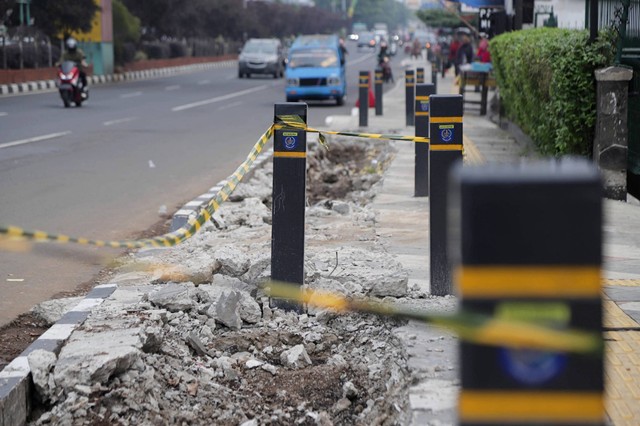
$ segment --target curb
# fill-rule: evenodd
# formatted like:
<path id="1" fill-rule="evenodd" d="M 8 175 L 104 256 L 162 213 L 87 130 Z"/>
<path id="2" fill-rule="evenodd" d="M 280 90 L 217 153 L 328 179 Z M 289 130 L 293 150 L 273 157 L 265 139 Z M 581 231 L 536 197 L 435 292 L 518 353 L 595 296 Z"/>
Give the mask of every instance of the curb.
<path id="1" fill-rule="evenodd" d="M 29 354 L 40 349 L 53 353 L 57 356 L 65 342 L 70 336 L 88 317 L 93 309 L 103 303 L 118 287 L 114 282 L 94 287 L 82 300 L 29 346 L 0 372 L 0 426 L 9 426 L 26 424 L 31 408 L 32 379 L 28 359 Z M 173 215 L 171 229 L 172 231 L 179 228 L 187 222 L 190 216 L 195 215 L 198 209 L 209 202 L 226 183 L 223 179 L 206 193 L 187 203 Z M 263 166 L 266 161 L 270 159 L 273 153 L 273 149 L 269 149 L 258 156 L 244 177 L 248 181 L 254 174 L 256 169 Z"/>
<path id="2" fill-rule="evenodd" d="M 32 380 L 28 359 L 29 354 L 40 349 L 51 352 L 57 355 L 68 338 L 88 317 L 94 307 L 98 306 L 117 289 L 117 284 L 103 284 L 95 287 L 74 307 L 29 346 L 0 372 L 0 426 L 9 426 L 25 424 L 30 413 Z M 108 75 L 87 77 L 90 84 L 103 84 L 168 76 L 189 72 L 234 66 L 237 60 L 224 61 L 130 72 Z M 189 216 L 194 215 L 199 208 L 209 202 L 227 181 L 223 180 L 207 192 L 188 203 L 174 214 L 171 229 L 175 230 L 187 222 Z M 20 84 L 0 85 L 0 95 L 6 95 L 51 90 L 57 88 L 54 79 Z M 272 155 L 272 149 L 261 153 L 245 176 L 247 180 L 253 176 L 255 169 L 262 166 Z"/>
<path id="3" fill-rule="evenodd" d="M 109 283 L 96 286 L 73 308 L 32 343 L 16 358 L 9 363 L 0 373 L 0 426 L 9 426 L 26 424 L 31 408 L 31 392 L 32 380 L 28 357 L 30 353 L 40 349 L 53 353 L 57 356 L 64 344 L 74 331 L 87 319 L 93 308 L 98 306 L 119 287 L 114 283 Z M 222 179 L 218 184 L 210 188 L 208 192 L 187 203 L 172 216 L 171 232 L 186 224 L 190 216 L 195 216 L 198 210 L 209 202 L 228 181 Z M 247 181 L 254 175 L 256 169 L 263 166 L 273 155 L 273 149 L 269 149 L 258 156 L 244 176 Z"/>
<path id="4" fill-rule="evenodd" d="M 141 71 L 130 71 L 118 74 L 87 76 L 88 84 L 95 85 L 116 82 L 131 81 L 176 75 L 182 73 L 229 67 L 234 66 L 238 60 L 225 60 L 227 61 L 210 62 L 197 64 L 160 68 Z M 14 84 L 6 84 L 0 85 L 0 96 L 24 93 L 44 91 L 56 89 L 56 80 L 47 80 Z"/>
<path id="5" fill-rule="evenodd" d="M 191 201 L 187 203 L 173 214 L 170 231 L 173 232 L 185 225 L 191 216 L 195 216 L 200 209 L 201 208 L 209 203 L 223 186 L 227 183 L 227 180 L 220 180 L 215 186 L 211 187 L 207 193 L 203 194 Z M 250 180 L 253 176 L 256 169 L 262 167 L 265 162 L 273 156 L 273 147 L 258 156 L 244 176 L 243 182 Z"/>
<path id="6" fill-rule="evenodd" d="M 64 343 L 75 329 L 83 323 L 94 307 L 98 306 L 116 290 L 117 284 L 105 284 L 94 287 L 89 294 L 37 339 L 0 372 L 0 426 L 25 425 L 30 412 L 31 374 L 28 359 L 29 354 L 39 349 L 58 354 Z"/>

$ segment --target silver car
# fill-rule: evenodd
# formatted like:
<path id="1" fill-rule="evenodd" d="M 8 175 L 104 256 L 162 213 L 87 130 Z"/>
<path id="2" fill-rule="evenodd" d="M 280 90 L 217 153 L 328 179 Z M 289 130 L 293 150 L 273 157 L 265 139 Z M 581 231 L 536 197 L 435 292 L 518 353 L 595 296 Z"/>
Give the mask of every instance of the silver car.
<path id="1" fill-rule="evenodd" d="M 282 45 L 280 40 L 274 38 L 270 39 L 262 39 L 254 38 L 247 41 L 242 49 L 238 59 L 238 78 L 249 77 L 253 74 L 262 74 L 273 75 L 274 78 L 281 78 L 284 74 L 285 59 Z"/>

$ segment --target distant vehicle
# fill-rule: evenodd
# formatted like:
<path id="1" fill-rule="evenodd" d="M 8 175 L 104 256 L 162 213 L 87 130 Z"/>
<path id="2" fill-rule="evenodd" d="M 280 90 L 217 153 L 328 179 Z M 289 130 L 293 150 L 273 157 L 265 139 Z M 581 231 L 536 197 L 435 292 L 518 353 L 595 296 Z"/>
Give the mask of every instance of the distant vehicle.
<path id="1" fill-rule="evenodd" d="M 367 25 L 365 23 L 357 22 L 352 25 L 352 30 L 349 36 L 349 39 L 356 41 L 359 39 L 359 34 L 368 31 Z"/>
<path id="2" fill-rule="evenodd" d="M 395 56 L 397 52 L 398 48 L 398 39 L 400 39 L 396 36 L 392 36 L 389 42 L 388 43 L 389 47 L 388 49 L 389 53 L 391 56 Z"/>
<path id="3" fill-rule="evenodd" d="M 241 51 L 238 60 L 238 74 L 239 78 L 247 77 L 248 78 L 253 74 L 262 74 L 273 75 L 274 79 L 284 76 L 285 58 L 280 40 L 273 38 L 266 39 L 252 38 L 247 41 Z"/>
<path id="4" fill-rule="evenodd" d="M 300 36 L 295 40 L 290 49 L 286 69 L 286 84 L 285 89 L 287 102 L 295 102 L 303 99 L 316 100 L 334 99 L 337 105 L 343 105 L 346 92 L 346 82 L 345 59 L 343 51 L 340 47 L 339 38 L 334 35 L 309 35 L 307 36 Z"/>
<path id="5" fill-rule="evenodd" d="M 375 36 L 372 32 L 363 32 L 359 34 L 358 42 L 357 43 L 358 49 L 365 48 L 371 48 L 375 49 L 377 44 Z"/>
<path id="6" fill-rule="evenodd" d="M 431 61 L 435 59 L 435 55 L 434 50 L 437 44 L 437 37 L 435 33 L 420 30 L 414 31 L 413 38 L 414 40 L 418 40 L 422 49 L 422 50 L 426 50 L 427 56 L 427 60 Z"/>
<path id="7" fill-rule="evenodd" d="M 374 31 L 374 35 L 377 43 L 379 43 L 383 40 L 389 42 L 389 36 L 388 31 L 387 31 L 383 29 L 377 29 L 375 30 Z"/>
<path id="8" fill-rule="evenodd" d="M 375 23 L 373 27 L 374 31 L 377 30 L 383 30 L 387 32 L 388 32 L 388 27 L 386 23 Z"/>

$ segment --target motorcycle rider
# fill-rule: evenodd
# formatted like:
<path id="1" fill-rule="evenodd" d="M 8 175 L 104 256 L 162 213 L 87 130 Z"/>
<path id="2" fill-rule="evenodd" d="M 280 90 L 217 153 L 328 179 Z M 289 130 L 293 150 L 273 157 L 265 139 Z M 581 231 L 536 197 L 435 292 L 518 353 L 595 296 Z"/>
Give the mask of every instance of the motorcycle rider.
<path id="1" fill-rule="evenodd" d="M 382 60 L 379 63 L 379 67 L 382 69 L 383 73 L 383 81 L 386 83 L 390 81 L 394 83 L 394 79 L 388 56 L 384 56 Z"/>
<path id="2" fill-rule="evenodd" d="M 77 41 L 73 37 L 69 37 L 66 41 L 67 50 L 63 53 L 60 61 L 72 61 L 76 63 L 79 69 L 79 74 L 82 85 L 83 95 L 88 91 L 86 74 L 84 69 L 88 66 L 84 52 L 77 45 Z"/>

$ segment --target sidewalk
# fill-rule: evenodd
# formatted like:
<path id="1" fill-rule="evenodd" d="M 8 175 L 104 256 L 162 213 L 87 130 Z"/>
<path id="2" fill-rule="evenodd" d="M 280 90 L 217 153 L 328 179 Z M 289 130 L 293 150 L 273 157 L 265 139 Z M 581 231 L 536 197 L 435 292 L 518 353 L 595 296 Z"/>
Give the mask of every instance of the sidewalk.
<path id="1" fill-rule="evenodd" d="M 634 204 L 605 200 L 603 285 L 605 314 L 604 323 L 607 345 L 606 368 L 606 412 L 614 425 L 633 425 L 640 416 L 640 251 L 640 207 Z M 383 184 L 370 207 L 375 213 L 375 228 L 370 231 L 409 273 L 408 287 L 418 288 L 427 294 L 429 289 L 428 216 L 428 198 L 414 198 L 413 193 L 413 170 L 414 148 L 410 142 L 393 142 L 399 151 L 385 174 Z M 413 380 L 409 395 L 407 422 L 412 425 L 444 425 L 456 423 L 457 395 L 459 388 L 456 337 L 444 331 L 413 322 L 397 329 L 397 336 L 403 341 L 409 356 L 408 362 Z M 512 137 L 485 118 L 478 116 L 477 110 L 466 110 L 464 118 L 465 162 L 482 163 L 521 161 L 530 151 L 528 147 L 518 144 Z M 89 317 L 88 325 L 96 327 L 101 317 L 92 318 L 91 310 L 107 298 L 117 302 L 141 299 L 148 282 L 133 275 L 134 284 L 127 287 L 115 282 L 97 287 L 75 308 L 24 352 L 29 353 L 39 348 L 55 351 L 54 347 L 67 340 L 75 328 Z M 412 135 L 416 129 L 405 126 L 403 79 L 399 78 L 397 85 L 384 95 L 384 116 L 375 116 L 374 109 L 370 110 L 368 127 L 361 131 Z M 24 355 L 12 363 L 13 372 L 0 371 L 0 413 L 26 409 L 16 404 L 26 399 L 25 393 L 29 391 L 25 373 L 29 374 L 29 366 Z M 358 116 L 332 116 L 326 121 L 328 130 L 358 130 Z M 438 80 L 439 93 L 453 93 L 452 76 Z M 67 347 L 79 343 L 82 339 L 75 337 L 66 343 Z M 268 245 L 269 236 L 260 234 L 258 239 Z M 443 304 L 444 308 L 455 305 L 455 299 L 451 296 L 449 304 Z M 4 420 L 0 414 L 0 426 L 13 424 Z M 134 325 L 124 323 L 116 326 L 125 329 Z M 425 71 L 426 76 L 431 75 L 427 64 Z M 409 63 L 413 69 L 419 64 Z"/>
<path id="2" fill-rule="evenodd" d="M 606 410 L 613 425 L 636 425 L 640 416 L 640 208 L 636 203 L 604 200 L 603 290 L 605 339 L 607 343 L 605 372 Z M 378 232 L 385 237 L 389 249 L 410 272 L 410 286 L 416 283 L 428 291 L 428 231 L 427 226 L 428 200 L 413 197 L 413 173 L 414 151 L 412 143 L 398 143 L 398 157 L 386 173 L 383 188 L 374 201 L 373 208 L 379 213 Z M 456 372 L 438 369 L 443 360 L 451 362 L 456 359 L 456 343 L 454 338 L 443 333 L 434 335 L 433 331 L 417 323 L 406 326 L 403 335 L 410 348 L 411 364 L 429 380 L 422 380 L 411 389 L 410 398 L 413 425 L 423 425 L 433 421 L 454 423 L 457 392 Z M 464 129 L 465 162 L 475 164 L 525 161 L 531 154 L 531 148 L 518 142 L 486 117 L 480 116 L 477 109 L 465 108 L 463 121 Z M 394 89 L 384 95 L 384 116 L 378 117 L 370 110 L 368 132 L 398 130 L 400 134 L 413 135 L 414 127 L 402 127 L 405 121 L 404 84 L 400 80 Z M 330 124 L 331 129 L 358 129 L 358 117 L 335 117 Z M 457 93 L 450 74 L 437 82 L 439 94 Z M 430 76 L 430 69 L 426 66 L 425 75 Z M 412 68 L 423 65 L 411 64 Z"/>

